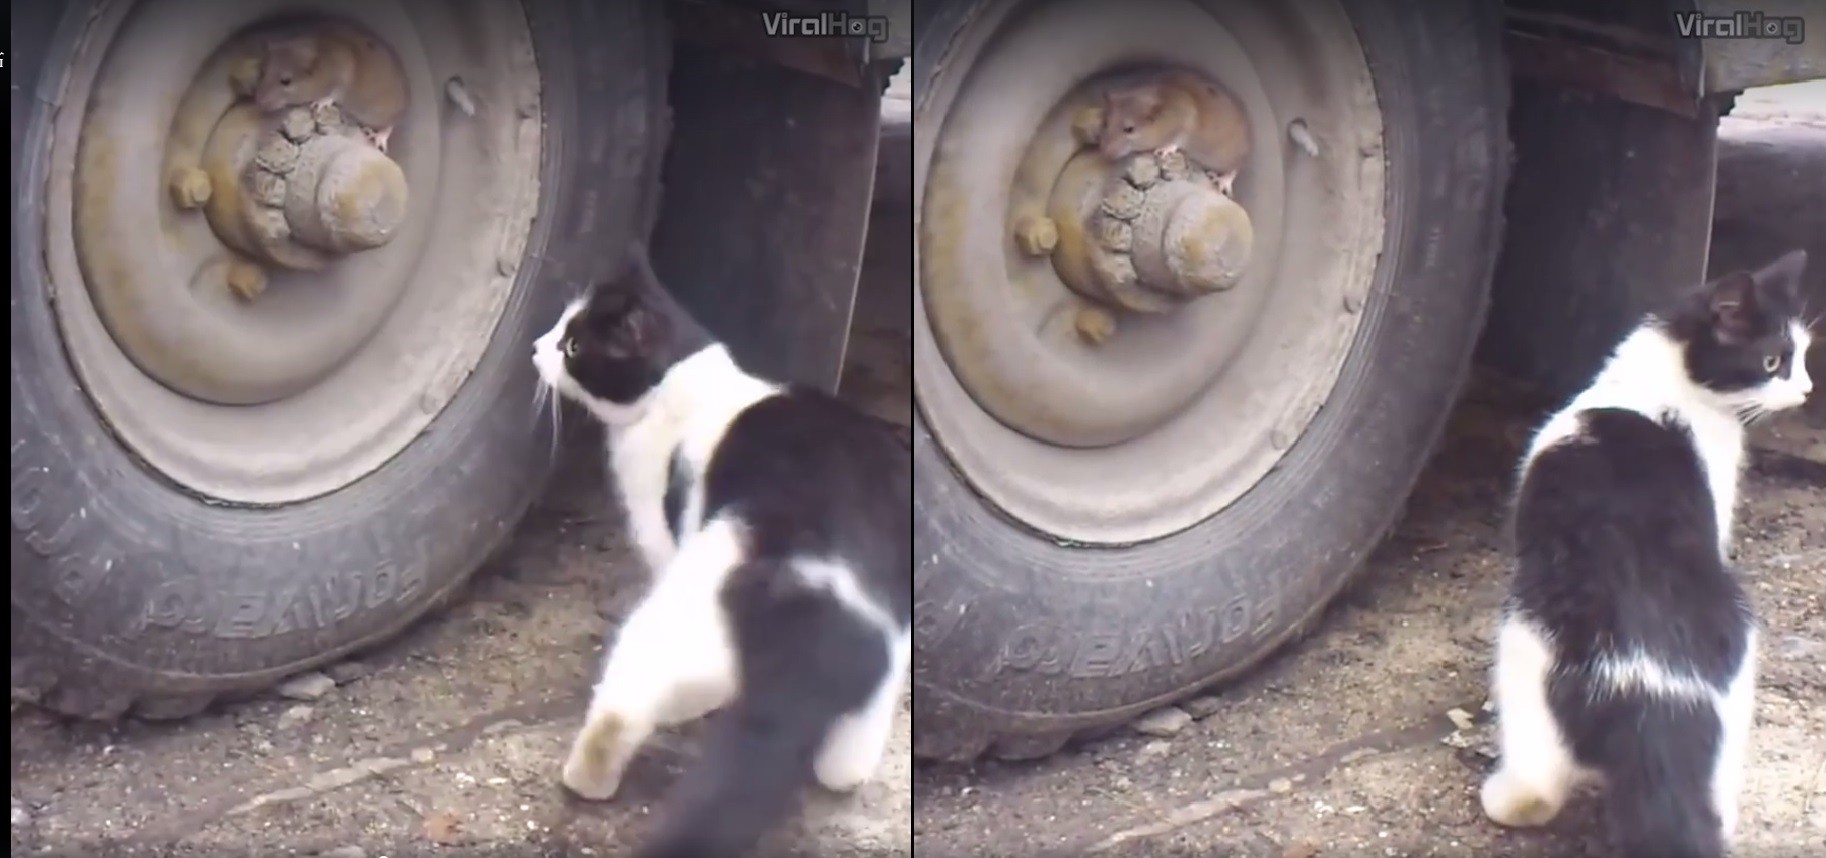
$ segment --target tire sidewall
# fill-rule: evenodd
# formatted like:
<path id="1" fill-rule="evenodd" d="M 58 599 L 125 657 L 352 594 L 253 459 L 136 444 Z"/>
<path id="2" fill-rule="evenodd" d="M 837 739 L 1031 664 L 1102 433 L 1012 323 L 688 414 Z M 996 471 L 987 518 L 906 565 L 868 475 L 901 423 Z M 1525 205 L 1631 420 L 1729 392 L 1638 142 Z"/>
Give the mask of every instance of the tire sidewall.
<path id="1" fill-rule="evenodd" d="M 664 97 L 664 28 L 655 5 L 540 1 L 526 4 L 543 85 L 542 194 L 524 260 L 494 337 L 467 382 L 416 441 L 379 469 L 335 493 L 284 506 L 256 508 L 209 503 L 183 491 L 134 458 L 100 420 L 63 351 L 40 250 L 50 114 L 56 98 L 35 98 L 56 76 L 89 12 L 80 4 L 15 11 L 14 36 L 51 47 L 36 67 L 13 71 L 14 230 L 12 339 L 14 688 L 75 714 L 106 714 L 145 694 L 186 694 L 254 687 L 390 636 L 452 592 L 506 538 L 544 482 L 553 460 L 553 433 L 535 419 L 536 373 L 527 358 L 531 342 L 558 313 L 574 282 L 612 269 L 627 241 L 650 230 Z"/>
<path id="2" fill-rule="evenodd" d="M 1238 674 L 1310 623 L 1391 527 L 1461 387 L 1485 311 L 1499 234 L 1507 88 L 1489 7 L 1450 12 L 1389 2 L 1348 3 L 1383 109 L 1388 176 L 1385 239 L 1359 333 L 1330 399 L 1276 469 L 1222 513 L 1174 536 L 1125 548 L 1075 547 L 1029 532 L 978 497 L 955 470 L 916 411 L 915 745 L 918 756 L 965 760 L 995 741 L 1056 743 L 1077 732 L 1108 726 Z M 915 92 L 922 91 L 971 15 L 966 2 L 924 15 L 915 52 Z"/>

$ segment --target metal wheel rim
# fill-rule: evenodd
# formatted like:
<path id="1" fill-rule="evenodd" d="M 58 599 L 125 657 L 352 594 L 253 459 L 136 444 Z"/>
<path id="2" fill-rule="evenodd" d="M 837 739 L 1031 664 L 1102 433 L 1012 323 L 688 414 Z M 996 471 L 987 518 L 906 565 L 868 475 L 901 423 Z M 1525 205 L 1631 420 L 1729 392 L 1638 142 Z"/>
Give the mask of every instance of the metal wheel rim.
<path id="1" fill-rule="evenodd" d="M 116 1 L 99 3 L 64 74 L 65 109 L 56 115 L 44 217 L 47 288 L 72 366 L 100 417 L 137 458 L 185 491 L 214 501 L 250 505 L 291 503 L 330 493 L 376 470 L 421 435 L 455 395 L 477 364 L 508 304 L 538 199 L 541 134 L 538 73 L 525 14 L 517 4 L 320 0 L 307 10 L 273 0 L 228 7 Z M 389 41 L 401 57 L 411 88 L 411 107 L 393 136 L 393 149 L 414 188 L 404 226 L 391 244 L 366 253 L 394 255 L 409 279 L 370 335 L 315 384 L 287 398 L 260 405 L 224 407 L 180 394 L 144 373 L 109 334 L 86 287 L 76 250 L 73 195 L 82 128 L 99 77 L 119 38 L 156 37 L 168 16 L 184 16 L 193 32 L 184 44 L 162 46 L 189 53 L 172 61 L 201 68 L 224 40 L 278 14 L 321 14 L 353 20 Z M 175 217 L 163 186 L 138 184 L 120 189 L 155 222 Z M 132 122 L 132 131 L 146 140 L 165 132 L 175 107 L 159 103 Z M 445 95 L 445 82 L 459 74 L 477 109 L 474 118 L 457 112 Z"/>
<path id="2" fill-rule="evenodd" d="M 1236 500 L 1273 468 L 1330 396 L 1359 325 L 1382 239 L 1384 187 L 1381 120 L 1368 67 L 1353 29 L 1339 4 L 1205 4 L 1153 0 L 1113 15 L 1108 4 L 1068 0 L 1044 4 L 1008 2 L 982 6 L 945 56 L 946 67 L 921 84 L 914 125 L 916 261 L 921 287 L 915 290 L 915 392 L 922 418 L 962 479 L 1010 518 L 1057 541 L 1090 545 L 1124 545 L 1161 538 L 1204 521 Z M 1213 43 L 1240 46 L 1253 67 L 1304 66 L 1302 75 L 1256 76 L 1270 114 L 1265 118 L 1250 104 L 1258 150 L 1247 171 L 1269 164 L 1282 168 L 1268 184 L 1285 188 L 1280 222 L 1257 224 L 1258 247 L 1264 233 L 1276 266 L 1252 286 L 1259 312 L 1249 321 L 1249 342 L 1191 405 L 1150 433 L 1110 447 L 1073 449 L 1042 443 L 1003 425 L 975 402 L 935 337 L 926 290 L 934 246 L 983 254 L 1004 253 L 1005 227 L 929 191 L 948 122 L 975 79 L 993 78 L 996 62 L 1019 63 L 1033 74 L 1052 76 L 1029 87 L 1056 98 L 1084 78 L 1140 63 L 1174 64 L 1223 78 L 1236 65 L 1212 59 Z M 1321 143 L 1318 159 L 1294 151 L 1284 128 L 1297 117 Z M 1011 124 L 1038 120 L 1046 105 L 1005 109 Z M 999 214 L 1006 199 L 975 189 L 981 208 Z M 981 238 L 959 241 L 933 233 L 945 228 Z"/>

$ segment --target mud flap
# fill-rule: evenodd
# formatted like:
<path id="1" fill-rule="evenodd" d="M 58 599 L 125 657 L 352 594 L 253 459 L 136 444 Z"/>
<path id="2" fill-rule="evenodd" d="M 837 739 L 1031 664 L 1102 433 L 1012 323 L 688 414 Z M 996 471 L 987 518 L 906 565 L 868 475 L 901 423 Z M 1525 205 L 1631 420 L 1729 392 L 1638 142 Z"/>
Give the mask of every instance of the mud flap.
<path id="1" fill-rule="evenodd" d="M 1492 307 L 1478 359 L 1562 397 L 1587 383 L 1614 344 L 1646 311 L 1705 277 L 1713 211 L 1717 128 L 1716 110 L 1704 109 L 1693 118 L 1548 84 L 1517 80 L 1509 122 L 1516 156 L 1506 203 L 1506 234 L 1494 281 Z"/>
<path id="2" fill-rule="evenodd" d="M 855 87 L 744 57 L 680 46 L 672 80 L 673 132 L 663 173 L 664 197 L 653 241 L 655 267 L 681 300 L 753 373 L 834 389 L 843 360 L 870 211 L 880 120 L 879 86 Z"/>

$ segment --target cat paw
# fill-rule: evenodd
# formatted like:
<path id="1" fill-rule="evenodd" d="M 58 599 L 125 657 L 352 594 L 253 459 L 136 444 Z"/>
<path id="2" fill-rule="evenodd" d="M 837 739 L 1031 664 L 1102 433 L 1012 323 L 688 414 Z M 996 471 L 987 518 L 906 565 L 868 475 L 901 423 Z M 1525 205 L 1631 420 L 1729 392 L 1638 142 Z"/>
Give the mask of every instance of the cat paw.
<path id="1" fill-rule="evenodd" d="M 846 793 L 853 792 L 872 778 L 874 766 L 872 762 L 846 759 L 828 759 L 820 758 L 814 768 L 817 781 L 826 790 L 837 793 Z"/>
<path id="2" fill-rule="evenodd" d="M 620 720 L 610 716 L 591 719 L 584 727 L 575 740 L 562 770 L 561 780 L 565 787 L 582 798 L 594 801 L 610 800 L 618 790 L 623 766 L 612 758 L 611 752 L 620 729 Z"/>
<path id="3" fill-rule="evenodd" d="M 1480 792 L 1480 799 L 1484 813 L 1493 823 L 1510 828 L 1530 828 L 1543 826 L 1556 817 L 1560 809 L 1560 802 L 1521 783 L 1504 771 L 1499 770 L 1485 781 Z"/>
<path id="4" fill-rule="evenodd" d="M 581 798 L 592 801 L 606 801 L 612 799 L 619 789 L 620 775 L 611 768 L 599 749 L 589 748 L 576 748 L 563 767 L 561 781 L 566 788 Z"/>

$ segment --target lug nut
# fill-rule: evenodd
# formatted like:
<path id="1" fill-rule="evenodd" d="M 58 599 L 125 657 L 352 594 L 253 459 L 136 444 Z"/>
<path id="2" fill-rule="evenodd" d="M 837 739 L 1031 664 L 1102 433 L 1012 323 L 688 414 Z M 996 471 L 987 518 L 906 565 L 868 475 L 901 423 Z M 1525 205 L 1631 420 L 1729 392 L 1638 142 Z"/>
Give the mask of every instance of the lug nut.
<path id="1" fill-rule="evenodd" d="M 211 197 L 213 189 L 209 176 L 205 171 L 192 167 L 181 167 L 173 170 L 169 178 L 168 186 L 173 203 L 180 209 L 193 210 L 205 205 Z"/>
<path id="2" fill-rule="evenodd" d="M 229 263 L 225 277 L 227 285 L 233 294 L 244 301 L 251 301 L 258 297 L 266 290 L 267 278 L 263 269 L 252 263 L 242 260 L 237 260 Z"/>
<path id="3" fill-rule="evenodd" d="M 1090 345 L 1100 345 L 1114 335 L 1116 323 L 1114 316 L 1104 308 L 1093 306 L 1083 306 L 1077 312 L 1073 321 L 1077 332 Z"/>
<path id="4" fill-rule="evenodd" d="M 1050 218 L 1043 216 L 1024 216 L 1017 222 L 1014 232 L 1014 238 L 1021 251 L 1030 256 L 1041 256 L 1051 253 L 1058 243 L 1058 234 L 1056 225 Z"/>

